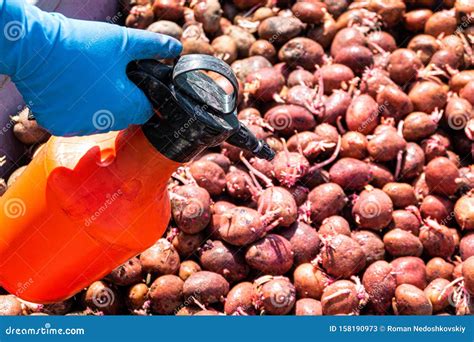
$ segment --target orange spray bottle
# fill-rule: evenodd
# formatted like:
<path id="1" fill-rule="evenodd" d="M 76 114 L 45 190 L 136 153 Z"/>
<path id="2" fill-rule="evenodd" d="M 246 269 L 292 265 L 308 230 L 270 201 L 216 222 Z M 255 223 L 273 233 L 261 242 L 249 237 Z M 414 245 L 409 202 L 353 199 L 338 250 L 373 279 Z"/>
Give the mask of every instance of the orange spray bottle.
<path id="1" fill-rule="evenodd" d="M 157 110 L 157 114 L 146 125 L 131 127 L 122 131 L 83 137 L 62 138 L 52 137 L 28 166 L 22 175 L 0 200 L 0 285 L 10 292 L 25 300 L 40 303 L 49 303 L 66 299 L 107 274 L 117 266 L 146 249 L 161 237 L 170 219 L 170 205 L 167 190 L 168 179 L 178 166 L 190 160 L 209 146 L 215 146 L 225 141 L 250 151 L 260 158 L 273 159 L 273 151 L 263 141 L 257 140 L 253 134 L 236 119 L 237 80 L 229 67 L 218 59 L 201 55 L 185 55 L 172 67 L 150 60 L 136 62 L 129 66 L 128 75 L 147 95 Z M 199 70 L 210 70 L 225 76 L 234 87 L 234 93 L 228 95 L 209 77 Z"/>

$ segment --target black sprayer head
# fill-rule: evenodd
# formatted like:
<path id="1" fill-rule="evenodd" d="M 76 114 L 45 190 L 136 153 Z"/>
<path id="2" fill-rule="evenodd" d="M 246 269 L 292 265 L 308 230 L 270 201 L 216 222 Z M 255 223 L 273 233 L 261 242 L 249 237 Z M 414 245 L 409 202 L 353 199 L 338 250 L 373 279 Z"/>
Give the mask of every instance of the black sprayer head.
<path id="1" fill-rule="evenodd" d="M 216 146 L 226 141 L 235 146 L 251 152 L 256 157 L 269 160 L 273 159 L 275 154 L 268 144 L 262 140 L 257 139 L 253 133 L 237 119 L 237 108 L 238 86 L 237 80 L 232 70 L 227 64 L 211 56 L 194 54 L 182 56 L 173 67 L 166 65 L 154 60 L 143 60 L 134 62 L 129 65 L 127 71 L 129 78 L 143 90 L 152 103 L 158 114 L 149 120 L 142 128 L 149 141 L 165 156 L 177 162 L 185 162 L 189 161 L 208 147 Z M 213 71 L 225 77 L 233 87 L 233 92 L 228 94 L 211 78 L 201 71 Z"/>

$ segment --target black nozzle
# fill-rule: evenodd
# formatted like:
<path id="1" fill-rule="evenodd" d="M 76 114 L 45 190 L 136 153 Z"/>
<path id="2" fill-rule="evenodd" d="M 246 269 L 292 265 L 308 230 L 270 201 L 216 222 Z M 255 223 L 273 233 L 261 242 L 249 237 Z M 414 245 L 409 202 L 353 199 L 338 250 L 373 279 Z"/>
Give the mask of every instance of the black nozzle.
<path id="1" fill-rule="evenodd" d="M 257 139 L 253 133 L 245 126 L 241 125 L 239 130 L 234 134 L 227 139 L 227 142 L 235 146 L 249 151 L 255 156 L 262 159 L 271 160 L 275 157 L 275 152 L 271 148 L 265 141 Z"/>

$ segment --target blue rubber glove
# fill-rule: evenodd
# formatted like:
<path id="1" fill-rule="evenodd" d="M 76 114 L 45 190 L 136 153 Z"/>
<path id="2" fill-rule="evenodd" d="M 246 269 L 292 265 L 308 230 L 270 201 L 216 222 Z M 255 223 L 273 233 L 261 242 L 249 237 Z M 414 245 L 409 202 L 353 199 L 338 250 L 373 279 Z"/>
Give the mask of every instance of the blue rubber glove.
<path id="1" fill-rule="evenodd" d="M 141 30 L 129 29 L 112 24 L 69 19 L 60 14 L 44 12 L 34 6 L 26 4 L 24 0 L 0 0 L 0 72 L 10 76 L 34 114 L 39 124 L 55 135 L 62 135 L 66 136 L 99 133 L 126 128 L 129 124 L 141 124 L 147 121 L 153 114 L 152 106 L 143 93 L 127 78 L 126 69 L 129 62 L 133 60 L 152 58 L 174 58 L 180 54 L 182 47 L 178 41 L 170 37 Z"/>

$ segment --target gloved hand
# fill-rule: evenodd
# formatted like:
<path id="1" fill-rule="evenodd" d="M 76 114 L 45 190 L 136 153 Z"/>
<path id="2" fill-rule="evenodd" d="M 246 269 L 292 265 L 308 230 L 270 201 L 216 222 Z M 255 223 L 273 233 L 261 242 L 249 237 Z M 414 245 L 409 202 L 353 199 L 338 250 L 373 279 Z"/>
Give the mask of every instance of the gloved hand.
<path id="1" fill-rule="evenodd" d="M 153 114 L 152 106 L 142 91 L 127 78 L 126 69 L 129 62 L 133 60 L 152 58 L 174 58 L 181 52 L 181 44 L 173 38 L 141 30 L 129 29 L 112 24 L 69 19 L 60 14 L 44 12 L 34 6 L 26 4 L 24 0 L 0 0 L 0 46 L 0 72 L 10 76 L 34 114 L 39 124 L 55 135 L 82 135 L 123 129 L 132 124 L 141 124 L 147 121 Z"/>

